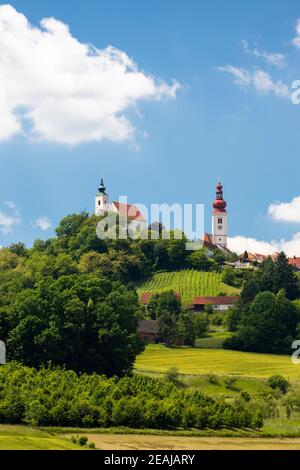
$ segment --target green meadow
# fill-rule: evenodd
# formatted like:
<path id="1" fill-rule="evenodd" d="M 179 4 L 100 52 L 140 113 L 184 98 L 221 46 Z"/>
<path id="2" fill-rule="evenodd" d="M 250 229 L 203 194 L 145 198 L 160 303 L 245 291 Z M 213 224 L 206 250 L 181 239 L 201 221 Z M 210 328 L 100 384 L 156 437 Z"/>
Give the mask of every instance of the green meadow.
<path id="1" fill-rule="evenodd" d="M 0 450 L 80 450 L 79 446 L 72 443 L 71 440 L 63 436 L 52 433 L 45 430 L 35 429 L 28 426 L 0 425 Z"/>
<path id="2" fill-rule="evenodd" d="M 135 370 L 142 373 L 145 372 L 164 373 L 171 367 L 177 367 L 180 374 L 197 375 L 215 374 L 223 376 L 230 375 L 263 378 L 267 378 L 275 374 L 281 374 L 286 378 L 292 380 L 300 379 L 300 365 L 296 365 L 292 364 L 290 356 L 241 352 L 237 351 L 218 349 L 210 349 L 183 347 L 168 347 L 161 345 L 151 345 L 146 346 L 145 350 L 142 354 L 138 356 L 135 365 Z"/>
<path id="3" fill-rule="evenodd" d="M 206 272 L 187 269 L 186 270 L 162 272 L 157 273 L 140 285 L 138 291 L 140 293 L 144 291 L 156 293 L 172 290 L 181 294 L 182 303 L 191 303 L 194 296 L 216 296 L 222 293 L 229 295 L 238 295 L 239 291 L 238 289 L 231 287 L 221 281 L 221 274 L 217 272 Z"/>

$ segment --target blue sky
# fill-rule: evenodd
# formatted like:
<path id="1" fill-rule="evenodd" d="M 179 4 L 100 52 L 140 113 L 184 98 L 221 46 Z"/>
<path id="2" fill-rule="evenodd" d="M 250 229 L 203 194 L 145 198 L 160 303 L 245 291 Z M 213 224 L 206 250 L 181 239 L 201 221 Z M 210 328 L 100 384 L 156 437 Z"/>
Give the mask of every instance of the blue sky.
<path id="1" fill-rule="evenodd" d="M 299 198 L 300 108 L 290 101 L 291 83 L 300 78 L 300 51 L 296 26 L 300 13 L 299 2 L 274 0 L 254 1 L 159 1 L 45 0 L 41 1 L 10 1 L 11 6 L 24 15 L 33 26 L 40 28 L 39 22 L 44 18 L 52 17 L 68 25 L 77 47 L 78 43 L 91 44 L 102 51 L 110 45 L 125 53 L 138 65 L 135 72 L 147 77 L 147 83 L 138 82 L 139 96 L 130 97 L 128 107 L 120 104 L 123 98 L 119 97 L 117 116 L 126 116 L 126 124 L 118 122 L 107 128 L 107 116 L 102 117 L 106 136 L 95 141 L 89 128 L 82 140 L 74 143 L 77 134 L 63 116 L 58 128 L 49 130 L 52 109 L 45 107 L 47 116 L 37 109 L 35 139 L 31 134 L 32 123 L 23 116 L 21 129 L 2 139 L 0 121 L 0 226 L 0 244 L 5 246 L 18 240 L 30 245 L 35 238 L 47 238 L 53 235 L 53 228 L 64 215 L 84 210 L 93 211 L 95 193 L 100 176 L 104 177 L 109 194 L 115 199 L 121 194 L 126 194 L 130 202 L 153 203 L 204 203 L 206 207 L 206 226 L 210 230 L 210 209 L 218 176 L 222 177 L 228 207 L 230 237 L 241 236 L 267 242 L 286 240 L 274 246 L 287 247 L 290 254 L 300 254 L 300 209 Z M 38 87 L 42 79 L 47 85 L 34 96 L 34 91 L 15 64 L 9 64 L 11 76 L 22 82 L 22 91 L 35 108 L 48 93 L 57 93 L 57 82 L 47 83 L 47 66 L 52 67 L 54 59 L 45 55 L 33 59 L 41 64 L 36 77 Z M 103 107 L 102 99 L 110 105 L 116 102 L 108 80 L 95 95 L 95 104 Z M 84 128 L 90 124 L 90 110 L 84 108 L 77 121 Z M 12 24 L 18 19 L 13 15 L 9 40 L 13 41 L 20 31 Z M 267 209 L 275 202 L 290 204 L 273 207 L 272 217 Z M 65 88 L 60 91 L 63 113 L 65 108 Z M 17 93 L 14 88 L 5 100 L 15 100 Z M 65 34 L 55 26 L 52 35 Z M 26 68 L 31 66 L 30 50 L 27 57 Z M 239 247 L 248 240 L 235 239 Z M 52 221 L 49 229 L 40 221 Z M 22 99 L 13 102 L 22 109 Z M 11 52 L 11 44 L 7 41 L 4 46 Z M 263 251 L 264 245 L 250 245 Z M 93 84 L 88 95 L 93 99 Z M 65 129 L 69 137 L 63 142 Z M 114 128 L 119 137 L 114 137 Z"/>

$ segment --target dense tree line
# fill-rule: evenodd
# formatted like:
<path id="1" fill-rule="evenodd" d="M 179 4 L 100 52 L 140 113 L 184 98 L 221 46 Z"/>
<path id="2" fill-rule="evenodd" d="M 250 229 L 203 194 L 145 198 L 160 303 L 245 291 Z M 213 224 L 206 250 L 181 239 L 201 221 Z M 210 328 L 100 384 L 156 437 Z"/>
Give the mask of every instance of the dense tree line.
<path id="1" fill-rule="evenodd" d="M 6 342 L 8 360 L 16 360 L 30 366 L 39 367 L 50 362 L 55 365 L 63 365 L 78 372 L 91 372 L 96 371 L 110 376 L 115 374 L 122 375 L 130 371 L 137 355 L 144 348 L 136 332 L 138 323 L 142 313 L 137 295 L 129 283 L 144 272 L 145 256 L 125 241 L 121 240 L 103 242 L 96 237 L 96 218 L 82 214 L 67 217 L 62 221 L 57 229 L 57 237 L 46 241 L 36 241 L 31 249 L 27 249 L 21 244 L 15 244 L 8 248 L 0 250 L 0 338 Z"/>
<path id="2" fill-rule="evenodd" d="M 197 391 L 187 391 L 179 389 L 173 384 L 144 376 L 138 376 L 108 379 L 104 376 L 83 374 L 79 376 L 74 372 L 61 369 L 34 369 L 15 363 L 11 363 L 0 368 L 0 422 L 13 424 L 22 423 L 33 425 L 54 426 L 96 427 L 123 426 L 138 428 L 142 427 L 163 429 L 174 428 L 220 428 L 224 427 L 247 428 L 261 427 L 263 423 L 263 408 L 259 403 L 246 401 L 241 398 L 230 404 L 223 400 L 215 400 Z"/>
<path id="3" fill-rule="evenodd" d="M 186 237 L 177 240 L 175 232 L 171 232 L 168 240 L 162 236 L 157 240 L 108 239 L 100 240 L 95 230 L 100 218 L 82 213 L 66 216 L 56 228 L 56 237 L 45 241 L 37 240 L 29 250 L 21 242 L 0 250 L 0 338 L 6 342 L 8 360 L 17 360 L 29 366 L 39 367 L 50 362 L 55 365 L 63 365 L 79 372 L 94 372 L 122 375 L 130 371 L 136 355 L 141 351 L 142 345 L 136 333 L 137 325 L 142 313 L 135 290 L 135 284 L 159 269 L 178 269 L 187 265 L 201 269 L 216 269 L 224 260 L 224 255 L 217 250 L 210 260 L 204 250 L 192 254 L 185 250 Z M 195 330 L 189 317 L 175 307 L 176 299 L 171 309 L 169 305 L 160 308 L 166 324 L 176 318 L 176 332 L 185 338 L 188 344 L 194 344 Z"/>
<path id="4" fill-rule="evenodd" d="M 227 317 L 228 330 L 233 332 L 233 336 L 225 341 L 224 346 L 225 348 L 249 351 L 283 354 L 290 354 L 293 341 L 299 336 L 298 325 L 300 321 L 300 309 L 294 301 L 299 295 L 299 281 L 293 269 L 289 264 L 285 255 L 282 252 L 274 263 L 270 257 L 265 261 L 261 268 L 251 273 L 241 292 L 241 297 Z"/>

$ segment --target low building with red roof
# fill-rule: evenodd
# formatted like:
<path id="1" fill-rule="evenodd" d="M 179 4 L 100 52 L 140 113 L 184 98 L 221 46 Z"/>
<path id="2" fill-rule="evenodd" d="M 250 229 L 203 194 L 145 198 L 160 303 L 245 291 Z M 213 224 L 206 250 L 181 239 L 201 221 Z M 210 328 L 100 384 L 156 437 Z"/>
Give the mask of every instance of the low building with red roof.
<path id="1" fill-rule="evenodd" d="M 214 311 L 225 311 L 229 309 L 239 298 L 238 296 L 200 296 L 198 297 L 194 297 L 193 302 L 193 306 L 195 311 L 199 311 L 204 310 L 205 306 L 211 305 Z"/>

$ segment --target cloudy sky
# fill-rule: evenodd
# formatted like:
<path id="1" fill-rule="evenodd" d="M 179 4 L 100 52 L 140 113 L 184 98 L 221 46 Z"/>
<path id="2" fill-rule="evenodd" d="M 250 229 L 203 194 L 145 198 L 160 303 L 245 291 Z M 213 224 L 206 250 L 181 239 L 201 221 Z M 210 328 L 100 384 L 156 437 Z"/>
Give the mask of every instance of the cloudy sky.
<path id="1" fill-rule="evenodd" d="M 18 240 L 30 245 L 34 239 L 53 236 L 55 226 L 64 215 L 85 210 L 93 212 L 94 196 L 100 177 L 104 177 L 108 192 L 115 199 L 125 194 L 132 203 L 205 203 L 206 225 L 210 231 L 210 209 L 218 176 L 222 177 L 229 215 L 230 244 L 232 248 L 266 253 L 284 248 L 290 255 L 300 255 L 300 110 L 292 84 L 300 78 L 300 7 L 297 1 L 264 0 L 243 2 L 236 0 L 189 1 L 188 4 L 178 0 L 125 1 L 121 0 L 42 0 L 15 1 L 0 6 L 0 245 L 5 246 Z"/>

